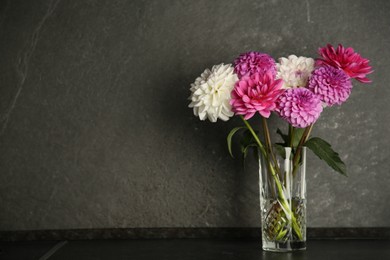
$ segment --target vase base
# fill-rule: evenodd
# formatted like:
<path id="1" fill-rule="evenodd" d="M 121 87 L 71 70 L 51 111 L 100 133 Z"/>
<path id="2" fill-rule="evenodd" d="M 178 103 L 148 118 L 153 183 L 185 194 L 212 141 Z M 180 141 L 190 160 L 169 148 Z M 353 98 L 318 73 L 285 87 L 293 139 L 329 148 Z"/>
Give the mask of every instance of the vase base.
<path id="1" fill-rule="evenodd" d="M 263 239 L 262 243 L 262 247 L 264 251 L 279 252 L 284 252 L 299 251 L 306 250 L 306 241 L 292 241 L 282 242 L 268 241 L 264 241 Z"/>

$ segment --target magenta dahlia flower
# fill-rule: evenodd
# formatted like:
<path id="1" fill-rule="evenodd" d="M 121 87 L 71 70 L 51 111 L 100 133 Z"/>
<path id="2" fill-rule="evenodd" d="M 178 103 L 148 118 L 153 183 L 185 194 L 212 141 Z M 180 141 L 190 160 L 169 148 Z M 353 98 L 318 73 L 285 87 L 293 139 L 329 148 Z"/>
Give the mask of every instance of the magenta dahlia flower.
<path id="1" fill-rule="evenodd" d="M 316 60 L 316 65 L 322 65 L 326 64 L 334 67 L 342 69 L 349 77 L 354 78 L 359 81 L 363 83 L 369 83 L 372 81 L 366 77 L 367 75 L 373 72 L 372 68 L 369 64 L 369 60 L 364 58 L 358 53 L 356 53 L 352 47 L 344 48 L 340 43 L 335 51 L 334 47 L 329 44 L 325 47 L 319 48 L 318 52 L 323 57 Z"/>
<path id="2" fill-rule="evenodd" d="M 263 75 L 259 73 L 244 77 L 237 81 L 231 95 L 233 97 L 230 101 L 233 112 L 239 115 L 243 115 L 246 120 L 251 118 L 258 111 L 262 117 L 268 118 L 270 114 L 276 107 L 275 103 L 278 98 L 283 92 L 281 88 L 283 83 L 282 79 L 275 80 L 272 71 L 268 71 Z"/>
<path id="3" fill-rule="evenodd" d="M 234 62 L 234 70 L 240 79 L 245 76 L 250 76 L 257 73 L 263 75 L 270 70 L 274 78 L 276 75 L 276 64 L 274 59 L 269 55 L 264 53 L 256 52 L 248 52 L 240 55 Z"/>
<path id="4" fill-rule="evenodd" d="M 276 110 L 279 115 L 294 127 L 300 128 L 304 128 L 314 123 L 319 117 L 323 109 L 321 102 L 318 96 L 309 90 L 305 88 L 290 88 L 283 93 L 278 99 L 277 104 L 277 108 Z"/>
<path id="5" fill-rule="evenodd" d="M 311 90 L 313 93 L 317 94 L 322 101 L 328 106 L 332 106 L 336 104 L 340 105 L 347 100 L 352 90 L 352 84 L 350 78 L 341 70 L 328 65 L 327 65 L 316 68 L 313 72 L 309 80 L 307 88 Z"/>

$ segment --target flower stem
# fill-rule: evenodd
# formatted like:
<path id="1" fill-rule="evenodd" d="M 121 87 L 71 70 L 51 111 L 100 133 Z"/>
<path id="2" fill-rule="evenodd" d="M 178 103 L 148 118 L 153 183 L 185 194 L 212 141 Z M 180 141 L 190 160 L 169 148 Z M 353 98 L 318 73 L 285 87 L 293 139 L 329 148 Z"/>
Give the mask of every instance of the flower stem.
<path id="1" fill-rule="evenodd" d="M 292 149 L 293 147 L 293 143 L 295 128 L 291 125 L 289 123 L 289 135 L 290 141 L 289 139 L 290 143 L 289 145 Z"/>
<path id="2" fill-rule="evenodd" d="M 245 120 L 241 115 L 240 117 L 243 121 L 246 126 L 251 133 L 255 140 L 257 144 L 258 144 L 261 151 L 268 161 L 268 156 L 267 158 L 266 152 L 263 145 L 255 132 L 247 120 Z"/>
<path id="3" fill-rule="evenodd" d="M 310 126 L 306 128 L 304 132 L 298 145 L 297 150 L 293 158 L 293 177 L 295 177 L 298 166 L 299 161 L 300 159 L 302 148 L 302 147 L 305 143 L 310 135 L 314 124 L 311 124 Z"/>
<path id="4" fill-rule="evenodd" d="M 283 186 L 279 180 L 279 176 L 275 170 L 272 166 L 270 162 L 269 157 L 263 145 L 255 132 L 247 120 L 245 120 L 241 115 L 240 117 L 246 126 L 251 133 L 258 145 L 264 157 L 268 163 L 271 174 L 273 176 L 278 192 L 278 198 L 279 202 L 289 216 L 291 216 L 292 227 L 295 232 L 300 240 L 304 239 L 303 238 L 301 231 L 294 214 L 292 210 L 290 208 L 288 201 L 285 197 L 284 191 L 283 190 Z"/>
<path id="5" fill-rule="evenodd" d="M 272 158 L 273 162 L 273 164 L 277 172 L 281 175 L 280 170 L 277 163 L 273 150 L 271 140 L 268 126 L 266 118 L 262 117 L 262 122 L 264 133 L 264 138 L 266 143 L 267 151 Z"/>

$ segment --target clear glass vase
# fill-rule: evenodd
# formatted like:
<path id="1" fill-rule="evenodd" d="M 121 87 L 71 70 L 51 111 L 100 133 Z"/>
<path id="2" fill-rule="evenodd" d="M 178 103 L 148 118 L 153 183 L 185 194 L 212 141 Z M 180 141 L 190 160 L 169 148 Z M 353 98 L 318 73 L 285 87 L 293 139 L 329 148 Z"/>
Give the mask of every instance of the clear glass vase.
<path id="1" fill-rule="evenodd" d="M 260 196 L 262 227 L 262 244 L 263 250 L 278 252 L 286 252 L 306 249 L 306 181 L 305 177 L 306 173 L 306 147 L 302 147 L 294 149 L 287 147 L 279 147 L 279 149 L 274 148 L 273 151 L 268 151 L 266 154 L 259 152 L 259 174 Z"/>

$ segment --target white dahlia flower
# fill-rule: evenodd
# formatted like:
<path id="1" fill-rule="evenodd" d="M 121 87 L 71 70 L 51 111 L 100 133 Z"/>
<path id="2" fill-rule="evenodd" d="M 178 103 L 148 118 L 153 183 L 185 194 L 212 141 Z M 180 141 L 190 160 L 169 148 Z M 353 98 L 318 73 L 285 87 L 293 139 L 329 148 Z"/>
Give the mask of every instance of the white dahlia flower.
<path id="1" fill-rule="evenodd" d="M 279 63 L 277 63 L 277 78 L 284 80 L 283 88 L 285 89 L 297 87 L 305 87 L 311 74 L 314 69 L 315 61 L 311 58 L 302 57 L 302 56 L 298 57 L 295 55 L 291 55 L 287 58 L 283 57 L 279 59 Z"/>
<path id="2" fill-rule="evenodd" d="M 223 64 L 213 66 L 211 70 L 207 69 L 191 85 L 190 89 L 192 94 L 189 98 L 191 102 L 188 107 L 193 108 L 194 115 L 203 120 L 207 118 L 212 122 L 216 122 L 218 118 L 224 121 L 226 121 L 235 114 L 231 110 L 230 100 L 231 98 L 231 93 L 238 78 L 234 71 L 232 64 Z"/>

